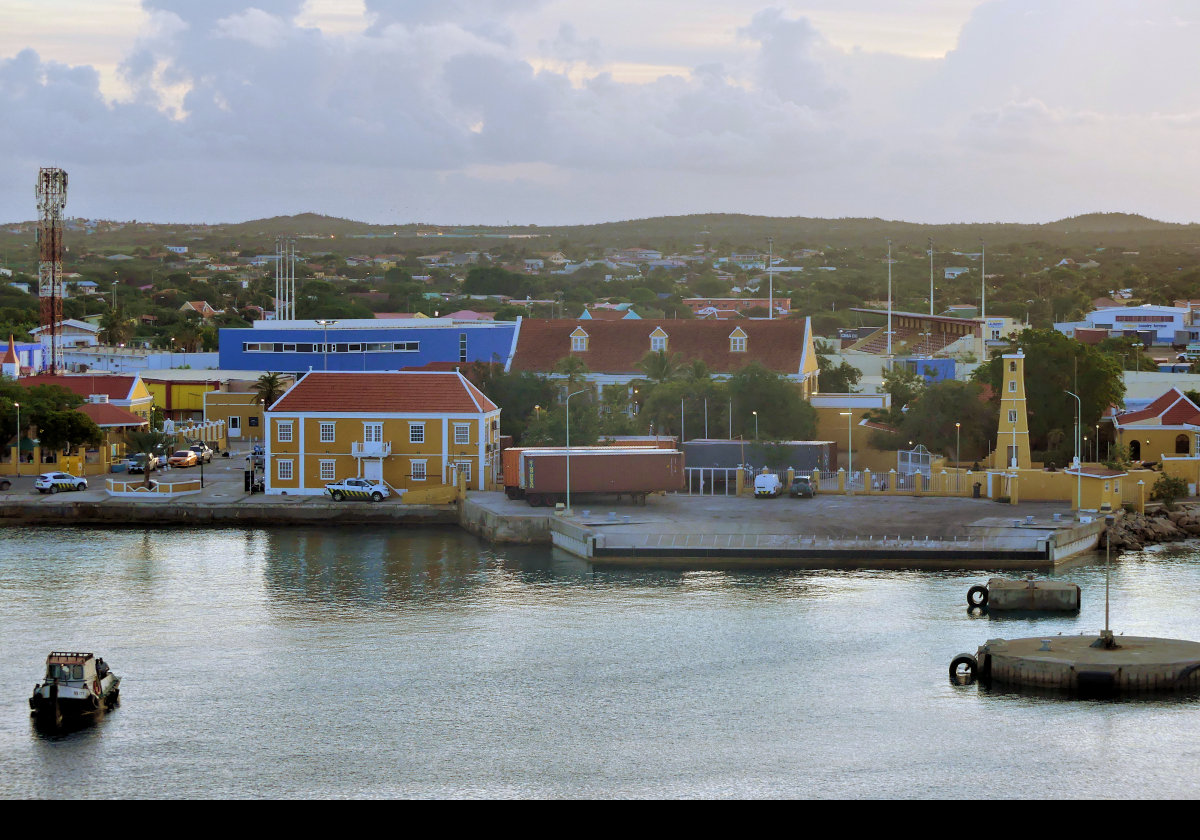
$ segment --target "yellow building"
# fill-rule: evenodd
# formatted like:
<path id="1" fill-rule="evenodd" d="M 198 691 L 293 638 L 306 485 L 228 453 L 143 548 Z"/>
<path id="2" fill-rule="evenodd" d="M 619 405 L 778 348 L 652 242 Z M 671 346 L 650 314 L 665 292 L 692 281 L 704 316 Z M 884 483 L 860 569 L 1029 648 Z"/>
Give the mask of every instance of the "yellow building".
<path id="1" fill-rule="evenodd" d="M 230 446 L 263 444 L 265 432 L 264 411 L 257 394 L 253 392 L 235 392 L 223 390 L 205 392 L 203 396 L 204 416 L 205 421 L 224 421 Z"/>
<path id="2" fill-rule="evenodd" d="M 1103 511 L 1113 510 L 1122 507 L 1122 480 L 1128 476 L 1126 472 L 1099 467 L 1084 466 L 1078 469 L 1072 468 L 1063 471 L 1070 479 L 1073 500 L 1079 500 L 1074 505 L 1075 509 Z"/>
<path id="3" fill-rule="evenodd" d="M 1031 460 L 1026 399 L 1024 383 L 1024 352 L 1003 355 L 1003 379 L 1001 387 L 997 443 L 992 466 L 996 469 L 1031 469 Z"/>
<path id="4" fill-rule="evenodd" d="M 323 493 L 326 484 L 355 476 L 382 481 L 398 492 L 456 485 L 460 474 L 470 489 L 487 490 L 495 488 L 499 449 L 499 408 L 459 373 L 415 372 L 357 373 L 309 372 L 266 411 L 266 493 L 316 495 Z"/>
<path id="5" fill-rule="evenodd" d="M 1200 452 L 1197 443 L 1200 436 L 1200 408 L 1177 388 L 1170 389 L 1141 409 L 1121 413 L 1112 418 L 1117 442 L 1126 447 L 1132 461 L 1157 461 L 1173 457 L 1196 457 Z"/>

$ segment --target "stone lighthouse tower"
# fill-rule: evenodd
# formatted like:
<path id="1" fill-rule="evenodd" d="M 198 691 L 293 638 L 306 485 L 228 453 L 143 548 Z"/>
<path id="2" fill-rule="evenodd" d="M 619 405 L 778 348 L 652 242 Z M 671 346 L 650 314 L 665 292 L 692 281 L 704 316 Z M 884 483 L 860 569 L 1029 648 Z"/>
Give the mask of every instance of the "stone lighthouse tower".
<path id="1" fill-rule="evenodd" d="M 1019 352 L 1002 356 L 1003 376 L 1001 388 L 997 443 L 992 466 L 997 469 L 1031 469 L 1031 464 L 1026 397 L 1024 382 L 1024 352 Z"/>

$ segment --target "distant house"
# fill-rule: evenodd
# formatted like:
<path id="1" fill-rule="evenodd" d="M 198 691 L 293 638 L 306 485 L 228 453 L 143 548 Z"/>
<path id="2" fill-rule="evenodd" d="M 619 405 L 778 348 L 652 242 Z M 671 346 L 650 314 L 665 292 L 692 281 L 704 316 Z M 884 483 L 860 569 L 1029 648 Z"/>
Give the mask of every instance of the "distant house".
<path id="1" fill-rule="evenodd" d="M 944 270 L 944 279 L 950 280 L 955 279 L 961 275 L 969 272 L 969 267 L 946 267 Z"/>
<path id="2" fill-rule="evenodd" d="M 59 323 L 60 347 L 71 347 L 94 346 L 99 344 L 98 335 L 100 331 L 99 327 L 77 319 L 67 319 Z M 46 327 L 39 327 L 29 331 L 31 336 L 48 348 L 50 344 L 50 338 Z"/>
<path id="3" fill-rule="evenodd" d="M 206 320 L 219 314 L 223 314 L 223 310 L 217 310 L 205 301 L 187 301 L 180 307 L 179 311 L 184 312 L 194 312 L 200 315 L 201 318 Z"/>
<path id="4" fill-rule="evenodd" d="M 189 246 L 165 246 L 165 250 L 175 254 L 181 254 L 179 255 L 187 254 L 189 250 Z"/>

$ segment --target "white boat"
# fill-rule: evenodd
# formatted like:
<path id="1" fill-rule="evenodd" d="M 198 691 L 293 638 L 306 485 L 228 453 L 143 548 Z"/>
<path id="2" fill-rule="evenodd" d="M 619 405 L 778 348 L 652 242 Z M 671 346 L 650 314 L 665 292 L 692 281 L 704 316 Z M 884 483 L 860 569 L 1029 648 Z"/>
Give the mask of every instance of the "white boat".
<path id="1" fill-rule="evenodd" d="M 59 727 L 65 719 L 76 718 L 113 707 L 118 704 L 120 678 L 111 672 L 104 660 L 86 652 L 55 651 L 48 655 L 44 680 L 36 685 L 29 702 L 32 713 L 40 722 Z"/>

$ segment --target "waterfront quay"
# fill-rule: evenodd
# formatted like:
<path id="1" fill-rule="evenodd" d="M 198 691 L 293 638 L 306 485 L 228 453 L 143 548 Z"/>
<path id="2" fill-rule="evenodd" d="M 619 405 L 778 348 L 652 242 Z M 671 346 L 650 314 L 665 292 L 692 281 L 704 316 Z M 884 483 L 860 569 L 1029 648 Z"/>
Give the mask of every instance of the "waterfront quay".
<path id="1" fill-rule="evenodd" d="M 1095 548 L 1102 522 L 1075 522 L 1068 505 L 1035 501 L 1011 506 L 967 498 L 832 495 L 806 499 L 667 494 L 651 496 L 644 506 L 602 498 L 577 504 L 568 515 L 508 499 L 500 492 L 472 492 L 456 505 L 405 505 L 395 496 L 382 502 L 335 502 L 324 496 L 249 494 L 244 488 L 244 461 L 236 457 L 206 465 L 203 490 L 175 498 L 119 498 L 108 495 L 102 478 L 93 479 L 87 491 L 42 495 L 34 491 L 32 475 L 15 479 L 10 490 L 0 495 L 0 520 L 6 524 L 47 524 L 167 526 L 243 525 L 268 527 L 296 525 L 374 525 L 386 527 L 458 527 L 495 544 L 552 545 L 596 565 L 643 565 L 665 567 L 719 567 L 1001 569 L 1048 571 L 1074 556 Z M 158 481 L 199 480 L 198 468 L 155 475 Z"/>

